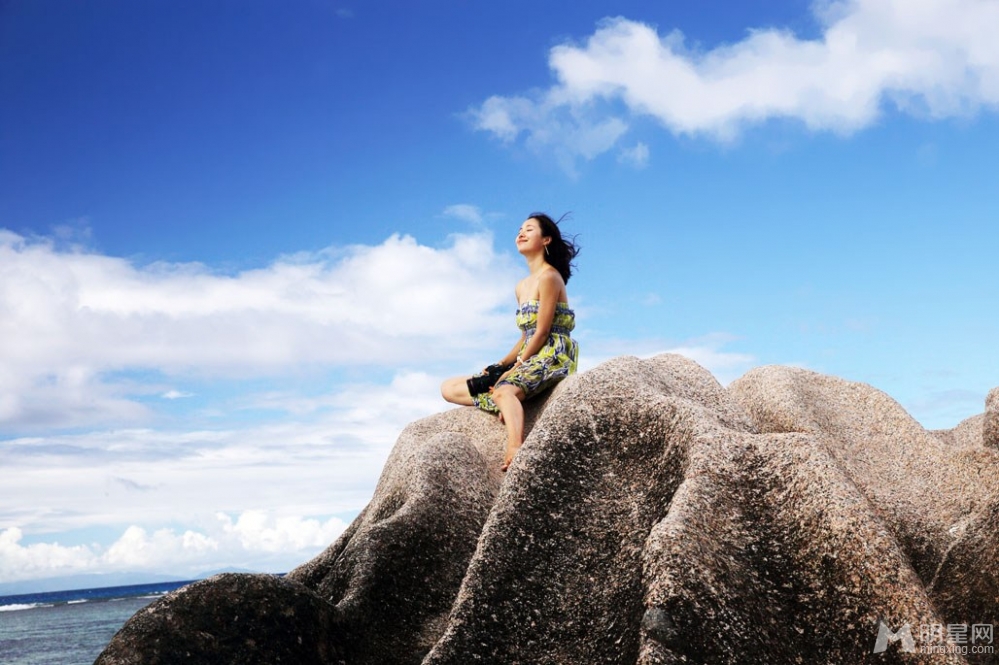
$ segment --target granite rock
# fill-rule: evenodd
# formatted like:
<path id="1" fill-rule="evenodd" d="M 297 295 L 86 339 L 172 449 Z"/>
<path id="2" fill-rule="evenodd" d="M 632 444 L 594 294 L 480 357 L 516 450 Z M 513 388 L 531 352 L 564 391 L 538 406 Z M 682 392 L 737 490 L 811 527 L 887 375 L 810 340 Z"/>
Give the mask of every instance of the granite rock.
<path id="1" fill-rule="evenodd" d="M 932 434 L 948 445 L 967 447 L 975 447 L 985 445 L 983 436 L 984 428 L 985 414 L 981 413 L 962 420 L 955 428 L 939 430 L 931 430 Z"/>
<path id="2" fill-rule="evenodd" d="M 265 665 L 284 662 L 299 665 L 325 665 L 342 661 L 337 649 L 338 631 L 334 608 L 301 584 L 269 575 L 223 574 L 195 583 L 161 598 L 135 614 L 116 635 L 96 661 L 95 665 L 173 665 L 177 663 L 240 663 L 246 665 Z"/>
<path id="3" fill-rule="evenodd" d="M 468 407 L 417 420 L 402 433 L 368 506 L 331 548 L 282 579 L 228 575 L 173 593 L 132 618 L 97 662 L 101 665 L 177 662 L 215 664 L 253 662 L 458 665 L 736 663 L 999 663 L 994 654 L 905 653 L 899 641 L 873 654 L 881 622 L 895 631 L 908 623 L 920 648 L 928 645 L 919 627 L 999 623 L 999 449 L 987 445 L 999 398 L 993 390 L 977 446 L 967 432 L 928 433 L 887 395 L 865 385 L 788 367 L 758 367 L 725 389 L 706 370 L 682 356 L 662 355 L 648 360 L 620 357 L 562 382 L 553 392 L 528 404 L 527 440 L 507 474 L 499 472 L 505 434 L 495 418 Z M 186 655 L 170 661 L 161 654 L 169 640 Z M 278 621 L 272 608 L 286 604 L 297 609 Z M 297 644 L 302 654 L 285 656 Z"/>
<path id="4" fill-rule="evenodd" d="M 995 387 L 989 392 L 986 399 L 986 409 L 983 420 L 983 441 L 986 446 L 999 450 L 999 387 Z"/>

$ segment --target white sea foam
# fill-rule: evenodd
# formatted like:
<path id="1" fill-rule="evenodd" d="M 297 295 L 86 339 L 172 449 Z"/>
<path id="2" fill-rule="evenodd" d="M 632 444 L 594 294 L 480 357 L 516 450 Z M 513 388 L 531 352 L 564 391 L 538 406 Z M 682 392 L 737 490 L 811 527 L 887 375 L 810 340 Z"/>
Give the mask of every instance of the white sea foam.
<path id="1" fill-rule="evenodd" d="M 32 603 L 28 604 L 13 604 L 0 606 L 0 612 L 18 611 L 38 608 L 43 607 L 51 607 L 54 605 L 42 603 Z"/>
<path id="2" fill-rule="evenodd" d="M 76 604 L 80 604 L 88 602 L 88 600 L 84 599 L 80 599 L 76 600 L 71 600 L 67 601 L 67 604 L 72 605 Z"/>

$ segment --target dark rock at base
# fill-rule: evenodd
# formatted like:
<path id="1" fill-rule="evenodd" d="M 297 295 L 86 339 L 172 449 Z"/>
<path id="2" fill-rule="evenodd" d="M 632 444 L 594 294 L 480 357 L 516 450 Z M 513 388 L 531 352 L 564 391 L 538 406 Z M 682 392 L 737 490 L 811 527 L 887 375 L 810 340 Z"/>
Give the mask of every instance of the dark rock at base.
<path id="1" fill-rule="evenodd" d="M 343 662 L 337 649 L 338 637 L 333 607 L 301 584 L 269 575 L 221 574 L 193 584 L 167 595 L 141 610 L 127 622 L 96 661 L 94 665 L 218 665 L 228 663 L 247 665 L 286 663 L 298 665 L 334 665 Z"/>

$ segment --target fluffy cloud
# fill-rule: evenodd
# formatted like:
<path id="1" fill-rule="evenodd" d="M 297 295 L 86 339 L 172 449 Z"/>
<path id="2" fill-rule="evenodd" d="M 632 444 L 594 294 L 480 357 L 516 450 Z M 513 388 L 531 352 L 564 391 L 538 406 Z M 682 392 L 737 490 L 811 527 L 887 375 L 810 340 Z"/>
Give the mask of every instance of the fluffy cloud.
<path id="1" fill-rule="evenodd" d="M 326 520 L 269 514 L 262 511 L 245 511 L 235 519 L 221 512 L 200 531 L 163 528 L 151 531 L 136 525 L 128 527 L 114 543 L 105 548 L 97 544 L 72 546 L 62 546 L 58 542 L 23 544 L 24 532 L 15 527 L 0 531 L 0 579 L 9 582 L 72 574 L 147 571 L 151 573 L 198 574 L 213 568 L 241 566 L 268 572 L 282 572 L 316 554 L 337 538 L 347 525 L 335 516 Z"/>
<path id="2" fill-rule="evenodd" d="M 97 558 L 88 546 L 62 546 L 57 543 L 38 543 L 26 546 L 19 544 L 23 537 L 23 532 L 17 526 L 0 531 L 0 577 L 6 581 L 13 581 L 58 575 L 79 573 L 93 566 Z"/>
<path id="3" fill-rule="evenodd" d="M 550 50 L 549 65 L 558 83 L 535 95 L 493 96 L 469 113 L 474 125 L 506 142 L 525 134 L 528 145 L 554 150 L 565 159 L 588 158 L 610 149 L 627 130 L 631 116 L 651 116 L 675 134 L 704 135 L 728 141 L 747 125 L 777 118 L 798 120 L 811 129 L 848 133 L 872 124 L 888 101 L 903 111 L 933 119 L 968 114 L 982 107 L 999 107 L 999 43 L 993 36 L 999 21 L 999 4 L 991 0 L 844 0 L 816 2 L 813 9 L 822 28 L 821 38 L 807 41 L 780 29 L 752 30 L 744 40 L 703 52 L 690 48 L 678 30 L 661 36 L 652 26 L 621 18 L 605 20 L 583 45 L 563 44 Z"/>
<path id="4" fill-rule="evenodd" d="M 266 267 L 225 276 L 199 264 L 156 264 L 141 266 L 120 258 L 83 251 L 62 251 L 47 243 L 0 231 L 0 429 L 142 422 L 151 415 L 134 393 L 152 390 L 168 399 L 186 396 L 181 390 L 136 386 L 113 375 L 150 370 L 172 376 L 247 377 L 278 376 L 303 368 L 355 366 L 394 367 L 419 359 L 422 364 L 471 353 L 509 329 L 510 291 L 517 274 L 511 259 L 494 251 L 491 237 L 486 233 L 455 235 L 443 249 L 421 245 L 411 237 L 395 235 L 378 246 L 353 246 L 281 258 Z"/>

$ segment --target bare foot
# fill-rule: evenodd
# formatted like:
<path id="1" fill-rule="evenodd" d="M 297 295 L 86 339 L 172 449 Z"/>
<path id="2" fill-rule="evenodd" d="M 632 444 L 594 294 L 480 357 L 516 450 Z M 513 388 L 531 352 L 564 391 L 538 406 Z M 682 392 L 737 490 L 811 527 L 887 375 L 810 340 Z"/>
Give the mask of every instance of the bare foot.
<path id="1" fill-rule="evenodd" d="M 505 458 L 504 463 L 500 470 L 504 472 L 507 471 L 511 464 L 520 447 L 521 446 L 511 447 L 508 445 Z"/>

